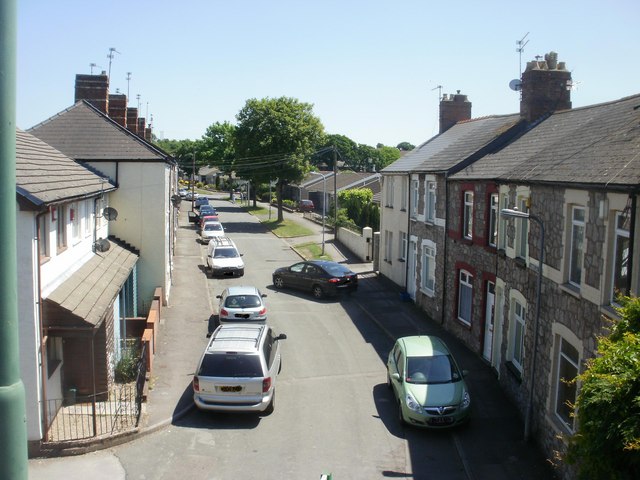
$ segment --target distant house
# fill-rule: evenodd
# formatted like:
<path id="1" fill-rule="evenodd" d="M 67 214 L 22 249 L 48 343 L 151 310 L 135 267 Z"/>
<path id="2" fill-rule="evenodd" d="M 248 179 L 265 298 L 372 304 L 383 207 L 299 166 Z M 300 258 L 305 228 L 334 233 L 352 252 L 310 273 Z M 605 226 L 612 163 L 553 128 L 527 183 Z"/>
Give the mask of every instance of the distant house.
<path id="1" fill-rule="evenodd" d="M 111 197 L 116 189 L 115 184 L 68 157 L 26 132 L 18 131 L 16 135 L 17 247 L 18 269 L 18 299 L 21 376 L 26 390 L 27 431 L 30 446 L 36 447 L 43 438 L 50 420 L 61 406 L 64 393 L 71 389 L 79 394 L 89 395 L 107 391 L 113 380 L 114 366 L 121 354 L 120 345 L 125 336 L 122 319 L 133 311 L 131 301 L 137 295 L 135 278 L 138 252 L 110 237 L 108 215 Z"/>
<path id="2" fill-rule="evenodd" d="M 140 259 L 137 272 L 138 295 L 134 304 L 139 311 L 137 315 L 145 314 L 150 304 L 156 287 L 163 287 L 164 303 L 168 301 L 171 288 L 172 259 L 177 221 L 177 209 L 170 200 L 177 192 L 177 164 L 169 155 L 111 118 L 97 107 L 85 100 L 79 100 L 76 104 L 28 130 L 33 135 L 58 149 L 66 155 L 107 177 L 119 189 L 111 196 L 111 207 L 117 211 L 117 218 L 110 224 L 110 232 L 140 252 Z"/>
<path id="3" fill-rule="evenodd" d="M 207 167 L 201 167 L 198 171 L 199 181 L 203 182 L 206 185 L 217 185 L 219 178 L 221 174 L 220 170 L 216 167 L 211 167 L 205 166 Z"/>
<path id="4" fill-rule="evenodd" d="M 336 177 L 333 171 L 319 171 L 321 172 L 307 174 L 303 180 L 298 184 L 292 184 L 285 187 L 284 198 L 290 199 L 298 202 L 303 199 L 308 199 L 313 201 L 316 210 L 321 212 L 324 204 L 327 212 L 334 203 L 335 192 L 339 192 L 352 189 L 365 188 L 371 189 L 374 195 L 378 194 L 380 190 L 380 173 L 369 173 L 345 171 L 339 171 Z"/>

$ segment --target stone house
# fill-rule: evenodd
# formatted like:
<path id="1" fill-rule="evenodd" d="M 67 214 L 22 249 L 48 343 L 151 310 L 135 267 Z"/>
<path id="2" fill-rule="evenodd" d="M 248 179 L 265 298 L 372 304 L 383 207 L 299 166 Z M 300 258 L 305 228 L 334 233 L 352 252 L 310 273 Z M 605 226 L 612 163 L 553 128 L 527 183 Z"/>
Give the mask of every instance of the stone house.
<path id="1" fill-rule="evenodd" d="M 132 311 L 130 300 L 136 293 L 134 277 L 139 254 L 109 234 L 110 199 L 117 187 L 109 179 L 90 170 L 31 135 L 19 130 L 16 134 L 16 182 L 17 200 L 16 223 L 17 240 L 19 341 L 21 377 L 25 386 L 28 440 L 30 449 L 37 450 L 51 420 L 61 406 L 64 393 L 72 389 L 83 396 L 108 391 L 113 379 L 114 366 L 121 354 L 120 345 L 126 334 L 123 319 Z"/>
<path id="2" fill-rule="evenodd" d="M 569 404 L 575 401 L 578 390 L 574 384 L 566 384 L 583 369 L 585 360 L 595 355 L 598 335 L 605 334 L 608 321 L 617 317 L 614 309 L 617 295 L 639 295 L 637 248 L 638 215 L 637 208 L 640 174 L 636 160 L 640 151 L 640 94 L 607 103 L 574 109 L 566 109 L 544 116 L 536 123 L 523 108 L 523 116 L 534 123 L 527 133 L 499 151 L 487 155 L 450 178 L 451 218 L 462 219 L 462 192 L 472 192 L 474 232 L 479 236 L 487 231 L 495 240 L 495 249 L 488 251 L 480 241 L 467 250 L 450 248 L 447 263 L 450 268 L 462 259 L 470 265 L 468 282 L 473 338 L 467 342 L 473 350 L 483 355 L 496 371 L 502 386 L 523 413 L 525 425 L 549 457 L 565 448 L 566 437 L 574 433 L 575 423 Z M 554 81 L 553 69 L 547 64 L 531 62 L 523 75 L 523 102 L 530 98 L 527 89 L 530 74 L 545 75 L 548 81 Z M 530 218 L 499 217 L 501 209 L 516 209 Z M 449 279 L 452 288 L 463 281 L 452 274 Z M 453 330 L 454 316 L 445 320 L 445 327 Z M 451 309 L 456 305 L 454 296 L 446 300 Z M 567 106 L 567 96 L 557 101 Z M 567 90 L 557 90 L 563 97 Z"/>
<path id="3" fill-rule="evenodd" d="M 118 188 L 111 197 L 111 206 L 117 210 L 119 216 L 110 225 L 110 232 L 140 252 L 136 278 L 138 294 L 135 300 L 136 316 L 142 316 L 148 311 L 157 287 L 161 287 L 164 295 L 163 303 L 168 303 L 172 280 L 172 264 L 177 223 L 178 208 L 172 202 L 172 197 L 177 194 L 177 164 L 172 157 L 145 139 L 128 124 L 123 114 L 113 119 L 114 111 L 111 107 L 114 95 L 108 95 L 108 80 L 105 75 L 78 75 L 76 79 L 76 104 L 27 130 L 32 134 L 73 159 L 109 178 Z"/>

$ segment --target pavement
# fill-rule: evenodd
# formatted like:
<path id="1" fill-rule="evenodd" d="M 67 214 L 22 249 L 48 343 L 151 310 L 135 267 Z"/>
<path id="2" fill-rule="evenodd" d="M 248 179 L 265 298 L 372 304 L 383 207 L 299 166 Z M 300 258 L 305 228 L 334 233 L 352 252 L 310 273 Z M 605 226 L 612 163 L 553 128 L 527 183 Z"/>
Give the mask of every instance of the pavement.
<path id="1" fill-rule="evenodd" d="M 356 305 L 392 340 L 402 336 L 419 334 L 431 334 L 443 337 L 461 366 L 469 372 L 467 380 L 472 397 L 472 421 L 484 428 L 468 428 L 455 437 L 468 479 L 522 479 L 553 478 L 553 474 L 536 446 L 523 440 L 523 422 L 514 406 L 501 389 L 494 371 L 479 355 L 471 351 L 406 298 L 399 287 L 372 270 L 372 263 L 363 263 L 325 232 L 325 251 L 336 261 L 347 264 L 359 274 L 359 290 L 352 297 Z M 134 435 L 87 446 L 62 455 L 85 453 L 109 447 L 158 430 L 175 422 L 194 408 L 191 386 L 193 371 L 201 352 L 203 341 L 203 322 L 209 321 L 213 308 L 207 291 L 206 276 L 193 274 L 203 268 L 200 247 L 194 240 L 194 229 L 188 224 L 186 208 L 180 217 L 172 276 L 172 289 L 170 293 L 170 305 L 163 307 L 145 408 L 141 427 Z M 314 232 L 308 239 L 299 237 L 291 241 L 290 245 L 313 241 L 320 244 L 322 240 L 322 226 L 296 213 L 285 212 L 285 217 L 303 223 Z M 47 470 L 47 459 L 30 459 L 29 464 L 30 479 L 50 478 L 52 463 Z"/>

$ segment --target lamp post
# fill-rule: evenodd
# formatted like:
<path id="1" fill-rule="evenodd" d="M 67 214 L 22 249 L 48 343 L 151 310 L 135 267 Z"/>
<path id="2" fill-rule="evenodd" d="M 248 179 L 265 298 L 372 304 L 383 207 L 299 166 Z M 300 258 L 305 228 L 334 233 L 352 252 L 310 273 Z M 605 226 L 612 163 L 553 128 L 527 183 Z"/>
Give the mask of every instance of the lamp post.
<path id="1" fill-rule="evenodd" d="M 330 174 L 325 175 L 318 172 L 312 171 L 311 174 L 321 176 L 323 180 L 323 190 L 322 213 L 322 255 L 326 254 L 325 253 L 325 220 L 326 214 L 325 216 L 326 210 L 326 179 Z"/>
<path id="2" fill-rule="evenodd" d="M 524 220 L 531 220 L 537 223 L 540 228 L 539 257 L 539 262 L 537 282 L 536 305 L 534 324 L 534 338 L 533 351 L 530 376 L 530 384 L 528 402 L 526 407 L 524 429 L 524 440 L 528 441 L 530 437 L 532 409 L 533 409 L 533 396 L 535 381 L 537 351 L 538 345 L 538 332 L 540 320 L 541 297 L 541 293 L 543 270 L 542 272 L 544 257 L 544 225 L 541 219 L 534 215 L 514 209 L 502 209 L 500 212 L 501 216 L 508 218 L 516 218 Z"/>

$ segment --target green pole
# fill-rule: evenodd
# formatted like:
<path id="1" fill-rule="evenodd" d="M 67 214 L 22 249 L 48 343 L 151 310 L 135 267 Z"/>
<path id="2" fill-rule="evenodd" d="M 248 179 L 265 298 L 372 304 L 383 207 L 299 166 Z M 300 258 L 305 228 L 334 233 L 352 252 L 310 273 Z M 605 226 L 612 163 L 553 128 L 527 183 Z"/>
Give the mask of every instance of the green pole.
<path id="1" fill-rule="evenodd" d="M 15 122 L 16 70 L 16 23 L 17 19 L 16 0 L 1 0 L 0 5 L 0 436 L 3 440 L 0 450 L 0 479 L 28 479 L 28 460 L 25 403 L 25 391 L 20 374 L 17 293 L 16 202 L 16 126 Z"/>

